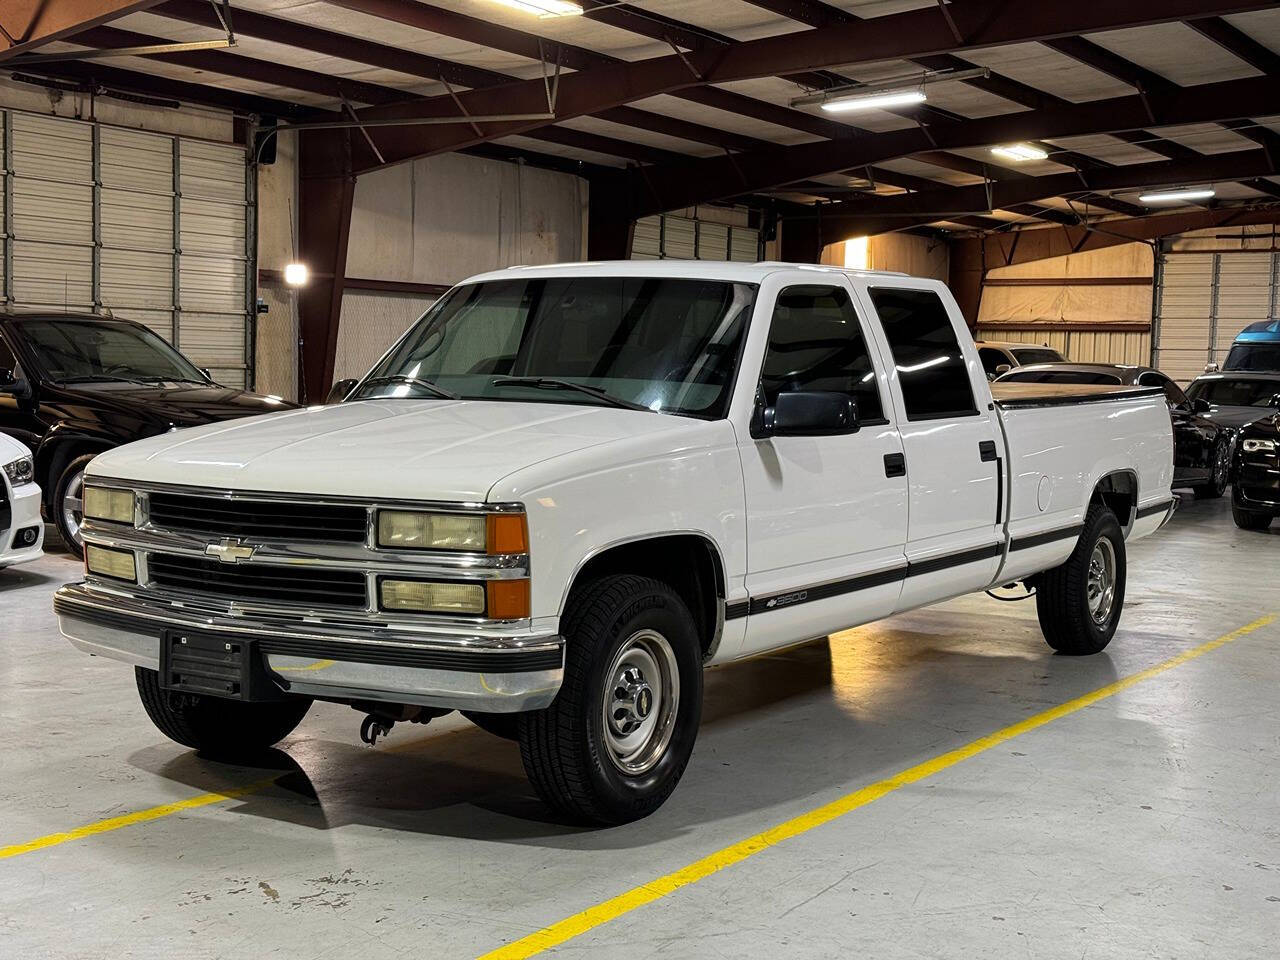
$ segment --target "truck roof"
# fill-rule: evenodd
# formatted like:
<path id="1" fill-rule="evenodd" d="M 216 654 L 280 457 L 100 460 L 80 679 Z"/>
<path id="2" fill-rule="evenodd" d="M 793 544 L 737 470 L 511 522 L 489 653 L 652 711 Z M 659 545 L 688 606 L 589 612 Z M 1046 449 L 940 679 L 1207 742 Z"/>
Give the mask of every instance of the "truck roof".
<path id="1" fill-rule="evenodd" d="M 517 266 L 476 275 L 463 282 L 476 282 L 532 276 L 617 276 L 689 278 L 758 283 L 771 274 L 784 270 L 801 270 L 827 276 L 843 275 L 862 278 L 886 277 L 909 278 L 905 273 L 844 268 L 834 266 L 766 261 L 751 263 L 699 260 L 669 260 L 652 260 L 591 261 L 541 265 Z"/>

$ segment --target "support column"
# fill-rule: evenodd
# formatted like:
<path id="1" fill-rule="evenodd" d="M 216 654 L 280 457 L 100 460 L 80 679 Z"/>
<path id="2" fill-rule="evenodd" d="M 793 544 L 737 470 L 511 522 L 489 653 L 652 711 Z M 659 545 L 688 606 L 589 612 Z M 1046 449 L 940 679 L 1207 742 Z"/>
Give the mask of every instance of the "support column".
<path id="1" fill-rule="evenodd" d="M 966 239 L 950 243 L 948 284 L 970 330 L 976 330 L 985 271 L 983 241 Z"/>
<path id="2" fill-rule="evenodd" d="M 333 381 L 355 181 L 351 168 L 351 131 L 304 131 L 299 140 L 299 167 L 298 256 L 310 272 L 308 284 L 300 289 L 297 298 L 300 337 L 299 398 L 304 403 L 322 403 Z"/>

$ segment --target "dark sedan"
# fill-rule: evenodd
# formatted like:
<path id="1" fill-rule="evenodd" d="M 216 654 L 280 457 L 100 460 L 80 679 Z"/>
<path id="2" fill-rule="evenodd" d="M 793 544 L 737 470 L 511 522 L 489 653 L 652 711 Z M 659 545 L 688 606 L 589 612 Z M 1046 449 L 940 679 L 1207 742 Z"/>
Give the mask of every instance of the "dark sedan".
<path id="1" fill-rule="evenodd" d="M 1280 393 L 1280 372 L 1224 372 L 1202 375 L 1190 384 L 1186 392 L 1192 402 L 1203 399 L 1211 406 L 1204 416 L 1234 430 L 1261 417 L 1271 415 L 1271 399 Z"/>
<path id="2" fill-rule="evenodd" d="M 1132 365 L 1085 363 L 1051 363 L 1020 367 L 997 378 L 997 382 L 1100 384 L 1158 387 L 1164 392 L 1170 412 L 1174 438 L 1174 487 L 1191 487 L 1197 498 L 1220 497 L 1225 491 L 1230 476 L 1232 431 L 1205 416 L 1211 407 L 1206 400 L 1191 400 L 1176 383 L 1155 368 Z"/>
<path id="3" fill-rule="evenodd" d="M 1239 431 L 1234 463 L 1235 475 L 1232 499 L 1233 517 L 1236 525 L 1244 529 L 1265 530 L 1280 513 L 1280 409 L 1274 409 L 1271 413 L 1245 426 Z M 1273 406 L 1280 408 L 1280 394 L 1273 397 Z"/>
<path id="4" fill-rule="evenodd" d="M 219 385 L 155 333 L 138 323 L 92 315 L 0 313 L 0 429 L 33 449 L 37 481 L 43 489 L 45 512 L 70 550 L 80 553 L 81 495 L 85 467 L 95 455 L 113 447 L 175 429 L 287 409 L 293 405 L 281 400 Z"/>

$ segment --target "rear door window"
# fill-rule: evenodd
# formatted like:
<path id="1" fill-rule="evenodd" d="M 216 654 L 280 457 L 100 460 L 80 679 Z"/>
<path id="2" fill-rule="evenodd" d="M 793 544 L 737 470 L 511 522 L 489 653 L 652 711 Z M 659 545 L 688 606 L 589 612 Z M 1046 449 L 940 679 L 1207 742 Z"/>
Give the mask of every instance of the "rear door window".
<path id="1" fill-rule="evenodd" d="M 941 298 L 933 291 L 878 287 L 871 287 L 869 292 L 893 354 L 908 420 L 915 421 L 978 415 L 965 359 L 949 316 Z"/>

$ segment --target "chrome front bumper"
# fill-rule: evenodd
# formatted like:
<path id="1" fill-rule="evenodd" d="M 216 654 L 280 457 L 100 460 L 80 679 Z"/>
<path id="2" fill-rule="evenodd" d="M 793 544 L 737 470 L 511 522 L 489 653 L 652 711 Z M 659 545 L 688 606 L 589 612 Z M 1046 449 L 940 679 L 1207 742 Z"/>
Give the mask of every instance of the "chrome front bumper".
<path id="1" fill-rule="evenodd" d="M 83 582 L 62 587 L 55 595 L 54 606 L 63 635 L 81 651 L 152 669 L 159 669 L 161 638 L 166 631 L 184 631 L 256 642 L 275 681 L 290 693 L 333 700 L 370 700 L 489 712 L 518 712 L 546 707 L 555 698 L 563 678 L 563 640 L 555 635 L 445 633 L 402 630 L 392 624 L 332 623 L 317 618 L 273 619 L 201 609 L 198 605 L 125 592 L 105 591 Z"/>

